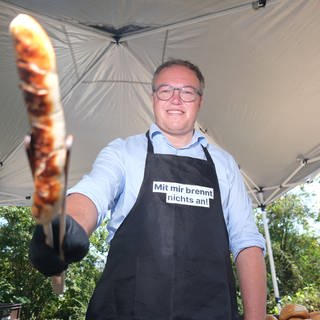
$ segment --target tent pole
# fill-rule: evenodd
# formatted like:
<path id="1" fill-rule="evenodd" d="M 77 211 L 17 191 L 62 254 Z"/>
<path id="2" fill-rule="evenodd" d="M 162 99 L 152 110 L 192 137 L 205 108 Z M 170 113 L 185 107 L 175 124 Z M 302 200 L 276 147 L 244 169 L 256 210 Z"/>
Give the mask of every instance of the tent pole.
<path id="1" fill-rule="evenodd" d="M 266 242 L 269 260 L 271 274 L 275 297 L 276 304 L 277 304 L 278 311 L 280 314 L 281 309 L 280 298 L 277 280 L 276 276 L 275 263 L 274 265 L 273 253 L 271 243 L 267 217 L 265 207 L 266 206 L 262 205 L 260 207 L 262 214 L 264 227 Z"/>

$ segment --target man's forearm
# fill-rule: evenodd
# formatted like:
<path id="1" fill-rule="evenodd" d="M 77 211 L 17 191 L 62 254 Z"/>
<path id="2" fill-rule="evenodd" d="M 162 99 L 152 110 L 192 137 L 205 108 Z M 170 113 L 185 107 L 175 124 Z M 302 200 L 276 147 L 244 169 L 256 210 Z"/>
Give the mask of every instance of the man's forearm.
<path id="1" fill-rule="evenodd" d="M 66 212 L 71 216 L 81 225 L 88 235 L 89 235 L 95 230 L 97 222 L 97 216 L 98 216 L 96 208 L 93 202 L 87 197 L 83 195 L 78 193 L 74 193 L 69 195 L 66 200 Z"/>
<path id="2" fill-rule="evenodd" d="M 244 311 L 244 320 L 264 320 L 266 315 L 266 271 L 264 257 L 261 248 L 255 247 L 251 247 L 245 249 L 240 252 L 236 260 L 236 264 L 243 303 Z"/>

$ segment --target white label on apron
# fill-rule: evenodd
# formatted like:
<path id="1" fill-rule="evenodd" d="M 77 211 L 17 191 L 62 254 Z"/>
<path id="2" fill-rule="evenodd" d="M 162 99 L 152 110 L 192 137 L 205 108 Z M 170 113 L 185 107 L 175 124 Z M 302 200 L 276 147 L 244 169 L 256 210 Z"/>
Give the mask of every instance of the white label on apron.
<path id="1" fill-rule="evenodd" d="M 166 194 L 166 201 L 167 203 L 187 205 L 191 206 L 204 207 L 210 207 L 210 199 L 214 199 L 214 189 L 197 185 L 182 184 L 178 183 L 158 181 L 153 181 L 153 192 L 164 193 Z"/>

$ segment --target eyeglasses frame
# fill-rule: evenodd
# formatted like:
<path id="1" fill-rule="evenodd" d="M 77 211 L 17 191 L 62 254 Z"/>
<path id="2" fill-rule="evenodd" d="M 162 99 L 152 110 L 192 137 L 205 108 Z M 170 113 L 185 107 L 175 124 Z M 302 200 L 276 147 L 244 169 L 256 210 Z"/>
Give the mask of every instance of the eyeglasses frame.
<path id="1" fill-rule="evenodd" d="M 171 85 L 167 84 L 160 84 L 159 86 L 155 88 L 154 86 L 152 89 L 153 93 L 155 93 L 158 99 L 162 101 L 168 101 L 173 97 L 175 89 L 179 91 L 179 98 L 184 102 L 194 102 L 196 99 L 196 95 L 194 99 L 195 100 L 186 101 L 181 97 L 181 93 L 183 89 L 188 88 L 192 88 L 196 94 L 197 94 L 201 97 L 202 96 L 202 92 L 201 90 L 189 85 L 187 86 L 179 87 L 175 87 Z M 170 87 L 172 93 L 170 97 L 167 99 L 162 99 L 158 96 L 158 92 L 161 87 Z"/>

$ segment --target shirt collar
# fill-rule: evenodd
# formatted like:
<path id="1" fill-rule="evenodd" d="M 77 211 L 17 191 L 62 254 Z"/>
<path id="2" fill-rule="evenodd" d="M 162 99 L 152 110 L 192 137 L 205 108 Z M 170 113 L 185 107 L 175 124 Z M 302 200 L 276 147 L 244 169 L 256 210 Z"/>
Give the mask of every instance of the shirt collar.
<path id="1" fill-rule="evenodd" d="M 196 130 L 194 130 L 194 133 L 191 141 L 190 144 L 187 145 L 183 148 L 187 148 L 197 143 L 200 143 L 203 147 L 207 147 L 208 146 L 208 142 L 206 138 L 200 131 Z M 154 137 L 158 135 L 162 135 L 164 137 L 163 133 L 162 132 L 158 126 L 154 123 L 150 126 L 149 134 L 152 141 L 153 141 Z"/>

